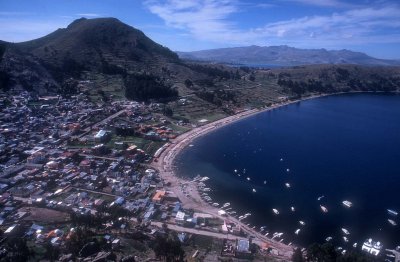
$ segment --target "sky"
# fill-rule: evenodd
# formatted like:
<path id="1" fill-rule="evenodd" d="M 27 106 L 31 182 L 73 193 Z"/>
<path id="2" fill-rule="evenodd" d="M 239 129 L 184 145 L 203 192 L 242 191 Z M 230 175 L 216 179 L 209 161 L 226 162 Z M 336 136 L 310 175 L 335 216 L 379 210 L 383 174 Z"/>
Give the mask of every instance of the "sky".
<path id="1" fill-rule="evenodd" d="M 374 57 L 389 59 L 400 59 L 400 0 L 264 0 L 106 0 L 0 0 L 0 40 L 18 42 L 34 39 L 45 35 L 59 28 L 64 28 L 75 19 L 82 18 L 114 17 L 142 31 L 155 41 L 175 51 L 192 51 L 216 48 L 254 45 L 265 46 L 286 45 L 299 48 L 324 48 L 330 50 L 346 49 L 363 52 Z"/>

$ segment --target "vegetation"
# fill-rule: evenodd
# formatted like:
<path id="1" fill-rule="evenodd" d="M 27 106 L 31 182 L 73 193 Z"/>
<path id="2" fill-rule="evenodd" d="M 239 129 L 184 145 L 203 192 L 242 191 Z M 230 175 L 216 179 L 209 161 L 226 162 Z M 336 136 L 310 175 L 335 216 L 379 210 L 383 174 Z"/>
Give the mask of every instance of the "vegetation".
<path id="1" fill-rule="evenodd" d="M 158 99 L 156 100 L 165 99 L 163 100 L 174 98 L 178 96 L 178 91 L 165 84 L 160 78 L 151 74 L 132 74 L 127 76 L 125 80 L 125 96 L 129 99 L 141 101 L 146 101 L 152 99 Z"/>

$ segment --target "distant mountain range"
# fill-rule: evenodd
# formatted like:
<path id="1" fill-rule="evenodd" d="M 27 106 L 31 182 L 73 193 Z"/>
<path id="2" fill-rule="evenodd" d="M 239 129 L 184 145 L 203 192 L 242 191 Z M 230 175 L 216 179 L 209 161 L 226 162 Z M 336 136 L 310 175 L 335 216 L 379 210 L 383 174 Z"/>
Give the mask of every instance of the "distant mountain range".
<path id="1" fill-rule="evenodd" d="M 193 60 L 224 63 L 231 64 L 273 66 L 289 66 L 315 64 L 346 64 L 369 65 L 382 65 L 386 66 L 395 65 L 400 65 L 400 60 L 388 60 L 373 58 L 363 53 L 346 50 L 307 49 L 300 49 L 284 45 L 282 46 L 264 46 L 264 47 L 253 45 L 254 46 L 215 49 L 187 52 L 177 52 L 180 58 L 189 60 Z"/>

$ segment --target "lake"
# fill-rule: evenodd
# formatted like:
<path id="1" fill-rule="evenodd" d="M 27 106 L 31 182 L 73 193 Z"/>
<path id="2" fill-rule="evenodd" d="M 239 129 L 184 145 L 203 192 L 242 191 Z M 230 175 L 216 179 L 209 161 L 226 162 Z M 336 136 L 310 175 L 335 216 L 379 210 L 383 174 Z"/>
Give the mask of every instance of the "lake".
<path id="1" fill-rule="evenodd" d="M 368 238 L 381 241 L 387 249 L 400 244 L 400 226 L 394 226 L 389 223 L 388 218 L 400 224 L 400 216 L 388 215 L 387 208 L 400 212 L 400 95 L 392 94 L 370 94 L 365 93 L 328 96 L 300 102 L 261 113 L 226 126 L 193 141 L 193 146 L 183 150 L 175 160 L 178 175 L 186 177 L 207 176 L 211 179 L 205 183 L 212 189 L 210 195 L 214 202 L 222 203 L 229 202 L 238 215 L 249 213 L 253 214 L 245 220 L 253 226 L 265 226 L 270 233 L 283 232 L 284 243 L 292 242 L 304 246 L 314 242 L 324 242 L 328 236 L 333 237 L 333 243 L 347 248 L 356 242 L 360 244 Z M 351 234 L 347 236 L 349 242 L 344 242 L 341 228 L 346 228 Z M 345 200 L 351 201 L 354 205 L 349 209 L 341 203 Z M 321 205 L 327 208 L 327 213 L 322 212 Z M 299 224 L 300 220 L 306 222 L 305 227 Z M 278 209 L 279 215 L 275 214 L 271 209 Z M 296 229 L 300 229 L 299 235 L 295 234 Z M 293 205 L 295 212 L 290 209 Z"/>

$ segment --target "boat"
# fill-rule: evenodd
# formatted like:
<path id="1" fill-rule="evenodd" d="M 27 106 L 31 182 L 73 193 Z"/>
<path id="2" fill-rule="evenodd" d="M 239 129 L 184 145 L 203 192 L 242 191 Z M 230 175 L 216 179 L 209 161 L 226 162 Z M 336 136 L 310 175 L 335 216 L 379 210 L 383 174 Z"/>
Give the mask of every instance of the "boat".
<path id="1" fill-rule="evenodd" d="M 292 205 L 291 210 L 293 212 L 295 212 L 295 209 Z"/>
<path id="2" fill-rule="evenodd" d="M 346 254 L 346 250 L 342 250 L 341 254 L 344 255 Z"/>
<path id="3" fill-rule="evenodd" d="M 253 188 L 252 191 L 254 193 L 256 193 L 256 189 Z"/>
<path id="4" fill-rule="evenodd" d="M 300 231 L 300 229 L 296 229 L 295 234 L 298 235 Z"/>
<path id="5" fill-rule="evenodd" d="M 230 203 L 228 202 L 226 203 L 224 203 L 222 207 L 223 208 L 231 206 L 230 205 Z"/>
<path id="6" fill-rule="evenodd" d="M 328 242 L 332 240 L 332 236 L 331 238 L 330 236 L 325 239 L 327 242 Z"/>
<path id="7" fill-rule="evenodd" d="M 398 212 L 391 209 L 387 209 L 388 213 L 389 214 L 393 216 L 397 216 L 398 214 Z"/>
<path id="8" fill-rule="evenodd" d="M 323 196 L 325 195 L 318 197 L 317 200 L 319 201 L 326 196 Z"/>
<path id="9" fill-rule="evenodd" d="M 348 242 L 348 238 L 345 236 L 343 236 L 343 240 L 346 242 Z"/>
<path id="10" fill-rule="evenodd" d="M 248 217 L 246 216 L 251 216 L 251 213 L 246 213 L 245 216 Z"/>
<path id="11" fill-rule="evenodd" d="M 281 163 L 283 160 L 283 158 L 280 158 Z"/>
<path id="12" fill-rule="evenodd" d="M 341 228 L 342 232 L 347 235 L 351 234 L 350 233 L 346 228 Z"/>
<path id="13" fill-rule="evenodd" d="M 264 186 L 267 182 L 265 179 L 263 183 L 264 183 Z"/>
<path id="14" fill-rule="evenodd" d="M 328 209 L 324 206 L 320 205 L 320 209 L 321 207 L 322 212 L 327 213 L 328 211 Z"/>
<path id="15" fill-rule="evenodd" d="M 215 202 L 215 203 L 212 204 L 212 206 L 217 207 L 219 206 L 219 204 Z"/>
<path id="16" fill-rule="evenodd" d="M 242 215 L 243 216 L 239 216 L 239 220 L 243 219 L 244 218 L 246 217 Z"/>
<path id="17" fill-rule="evenodd" d="M 388 221 L 391 225 L 396 226 L 397 224 L 394 220 L 390 219 L 388 219 Z"/>
<path id="18" fill-rule="evenodd" d="M 383 246 L 382 245 L 379 241 L 376 242 L 371 239 L 373 238 L 368 238 L 363 244 L 361 250 L 373 255 L 377 256 L 380 254 L 380 250 L 381 252 Z"/>
<path id="19" fill-rule="evenodd" d="M 357 247 L 357 243 L 354 243 L 353 246 L 355 249 Z"/>
<path id="20" fill-rule="evenodd" d="M 349 208 L 352 207 L 353 204 L 351 204 L 353 203 L 347 200 L 344 200 L 342 203 L 343 205 Z"/>
<path id="21" fill-rule="evenodd" d="M 288 189 L 289 188 L 292 186 L 288 183 L 285 183 L 285 185 Z"/>
<path id="22" fill-rule="evenodd" d="M 278 210 L 274 208 L 274 209 L 271 210 L 277 215 L 279 214 L 279 211 Z"/>
<path id="23" fill-rule="evenodd" d="M 300 222 L 299 220 L 300 225 L 304 226 L 306 223 L 305 222 L 300 220 Z"/>
<path id="24" fill-rule="evenodd" d="M 290 169 L 288 168 L 285 170 L 288 172 L 290 172 Z"/>
<path id="25" fill-rule="evenodd" d="M 234 172 L 237 173 L 237 169 L 234 169 Z"/>
<path id="26" fill-rule="evenodd" d="M 265 233 L 267 234 L 264 234 L 265 237 L 269 235 L 269 232 Z"/>
<path id="27" fill-rule="evenodd" d="M 251 180 L 250 177 L 245 178 L 249 181 Z"/>

